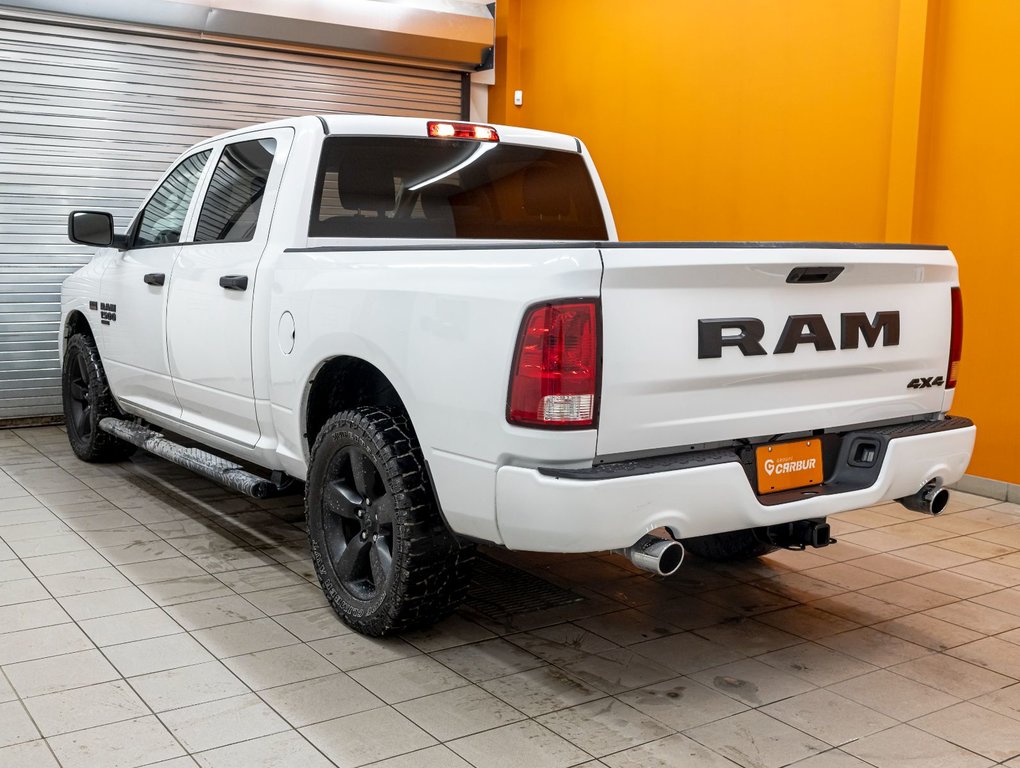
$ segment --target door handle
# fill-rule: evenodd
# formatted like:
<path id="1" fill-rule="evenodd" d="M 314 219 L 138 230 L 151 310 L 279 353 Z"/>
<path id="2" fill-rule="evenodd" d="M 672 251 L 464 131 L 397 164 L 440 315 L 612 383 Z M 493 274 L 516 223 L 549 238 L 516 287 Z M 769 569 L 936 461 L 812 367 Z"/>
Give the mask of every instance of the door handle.
<path id="1" fill-rule="evenodd" d="M 155 286 L 163 286 L 165 282 L 165 273 L 149 273 L 144 275 L 143 280 L 145 284 Z"/>
<path id="2" fill-rule="evenodd" d="M 219 286 L 228 290 L 243 291 L 247 290 L 248 278 L 246 275 L 226 275 L 219 278 Z"/>

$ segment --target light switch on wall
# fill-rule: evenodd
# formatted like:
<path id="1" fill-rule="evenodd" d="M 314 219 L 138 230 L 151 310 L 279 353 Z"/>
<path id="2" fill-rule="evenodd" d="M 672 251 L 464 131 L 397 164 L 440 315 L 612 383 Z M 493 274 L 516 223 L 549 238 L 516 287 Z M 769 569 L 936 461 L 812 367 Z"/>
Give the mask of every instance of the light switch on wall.
<path id="1" fill-rule="evenodd" d="M 522 106 L 523 102 L 523 90 L 514 90 L 514 106 Z"/>

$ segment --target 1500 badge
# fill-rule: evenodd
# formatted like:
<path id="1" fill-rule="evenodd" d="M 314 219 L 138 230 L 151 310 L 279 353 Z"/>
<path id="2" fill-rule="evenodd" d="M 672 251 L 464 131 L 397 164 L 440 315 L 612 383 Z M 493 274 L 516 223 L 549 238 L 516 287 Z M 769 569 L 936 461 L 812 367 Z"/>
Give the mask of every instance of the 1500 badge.
<path id="1" fill-rule="evenodd" d="M 113 303 L 89 301 L 89 309 L 94 311 L 98 309 L 100 312 L 100 321 L 102 325 L 107 325 L 117 320 L 117 306 Z"/>
<path id="2" fill-rule="evenodd" d="M 928 377 L 914 378 L 908 383 L 907 388 L 912 389 L 920 389 L 936 387 L 940 387 L 944 385 L 944 376 L 938 376 L 936 377 Z"/>

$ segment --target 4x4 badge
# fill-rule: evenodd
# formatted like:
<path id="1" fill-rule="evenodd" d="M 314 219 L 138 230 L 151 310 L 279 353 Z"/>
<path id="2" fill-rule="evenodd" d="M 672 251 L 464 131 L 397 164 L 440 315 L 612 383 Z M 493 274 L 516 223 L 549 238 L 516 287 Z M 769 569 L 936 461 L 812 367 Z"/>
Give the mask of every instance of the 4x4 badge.
<path id="1" fill-rule="evenodd" d="M 944 377 L 942 376 L 935 377 L 915 378 L 908 383 L 907 388 L 916 389 L 920 389 L 936 387 L 940 387 L 944 385 Z"/>

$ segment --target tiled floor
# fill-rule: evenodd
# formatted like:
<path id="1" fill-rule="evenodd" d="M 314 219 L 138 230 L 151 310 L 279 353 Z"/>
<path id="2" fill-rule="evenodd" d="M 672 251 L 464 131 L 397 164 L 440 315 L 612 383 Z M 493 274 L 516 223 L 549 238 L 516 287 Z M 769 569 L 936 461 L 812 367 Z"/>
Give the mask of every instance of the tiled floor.
<path id="1" fill-rule="evenodd" d="M 378 642 L 351 633 L 327 608 L 310 572 L 298 496 L 261 503 L 232 494 L 161 461 L 143 457 L 112 467 L 76 462 L 60 429 L 0 431 L 0 765 L 4 768 L 265 767 L 374 766 L 398 767 L 554 768 L 578 765 L 644 768 L 659 766 L 849 768 L 1020 766 L 1020 506 L 956 493 L 947 514 L 931 520 L 892 505 L 847 513 L 832 521 L 839 544 L 813 553 L 782 552 L 736 568 L 716 566 L 690 558 L 675 578 L 654 581 L 612 556 L 542 556 L 489 552 L 586 597 L 574 605 L 518 616 L 504 627 L 466 609 L 433 630 Z"/>

